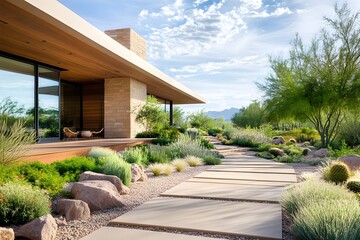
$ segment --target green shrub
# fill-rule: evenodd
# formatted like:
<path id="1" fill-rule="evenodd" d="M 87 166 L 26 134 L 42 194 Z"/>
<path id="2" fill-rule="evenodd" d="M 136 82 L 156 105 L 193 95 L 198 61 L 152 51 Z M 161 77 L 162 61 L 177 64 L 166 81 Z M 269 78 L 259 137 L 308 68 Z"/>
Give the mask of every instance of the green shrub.
<path id="1" fill-rule="evenodd" d="M 163 146 L 165 146 L 169 145 L 172 141 L 170 139 L 162 138 L 156 138 L 151 140 L 151 144 Z"/>
<path id="2" fill-rule="evenodd" d="M 215 149 L 214 143 L 213 145 L 209 140 L 202 137 L 200 139 L 200 144 L 203 148 L 208 149 Z"/>
<path id="3" fill-rule="evenodd" d="M 177 127 L 169 126 L 168 126 L 164 128 L 160 131 L 160 138 L 167 139 L 171 140 L 169 141 L 174 141 L 179 137 L 180 133 L 180 132 Z"/>
<path id="4" fill-rule="evenodd" d="M 118 155 L 115 151 L 109 148 L 97 147 L 92 147 L 88 154 L 88 157 L 92 157 L 93 158 L 97 161 L 101 160 L 100 159 L 100 158 L 114 155 Z"/>
<path id="5" fill-rule="evenodd" d="M 110 155 L 108 156 L 102 157 L 102 159 L 104 163 L 103 169 L 103 173 L 109 175 L 114 175 L 120 178 L 125 185 L 129 187 L 130 185 L 131 180 L 132 176 L 131 171 L 131 165 L 125 161 L 124 160 L 121 155 Z"/>
<path id="6" fill-rule="evenodd" d="M 93 158 L 83 157 L 75 157 L 61 161 L 54 162 L 50 165 L 53 165 L 57 172 L 63 177 L 64 177 L 66 182 L 75 182 L 79 180 L 80 174 L 86 171 L 99 172 L 101 171 L 99 166 L 98 166 Z"/>
<path id="7" fill-rule="evenodd" d="M 148 158 L 150 163 L 166 163 L 170 160 L 168 155 L 167 154 L 167 148 L 162 146 L 154 145 L 150 145 L 149 152 L 149 156 Z"/>
<path id="8" fill-rule="evenodd" d="M 134 163 L 139 165 L 146 166 L 148 163 L 148 159 L 147 152 L 145 152 L 143 148 L 128 148 L 124 150 L 123 156 L 124 160 L 129 163 Z"/>
<path id="9" fill-rule="evenodd" d="M 360 179 L 356 178 L 352 178 L 347 181 L 346 186 L 349 190 L 355 193 L 360 193 Z"/>
<path id="10" fill-rule="evenodd" d="M 296 157 L 285 155 L 283 156 L 279 156 L 275 159 L 277 162 L 288 163 L 292 163 L 299 162 L 299 161 Z"/>
<path id="11" fill-rule="evenodd" d="M 218 158 L 212 155 L 210 155 L 203 158 L 203 160 L 205 165 L 219 165 L 223 162 L 219 159 L 221 158 Z"/>
<path id="12" fill-rule="evenodd" d="M 324 239 L 340 239 L 355 240 L 360 239 L 360 209 L 358 201 L 356 199 L 348 200 L 321 200 L 318 202 L 312 202 L 307 206 L 303 207 L 294 218 L 294 224 L 292 228 L 292 232 L 296 240 L 297 239 L 305 240 Z"/>
<path id="13" fill-rule="evenodd" d="M 163 172 L 164 165 L 161 163 L 155 163 L 150 165 L 149 164 L 149 169 L 153 174 L 155 176 L 160 176 Z"/>
<path id="14" fill-rule="evenodd" d="M 212 128 L 208 130 L 208 134 L 211 136 L 217 136 L 217 134 L 222 133 L 223 133 L 223 129 L 219 128 Z"/>
<path id="15" fill-rule="evenodd" d="M 257 153 L 256 156 L 267 159 L 274 159 L 275 157 L 274 155 L 268 152 L 259 152 L 261 153 Z"/>
<path id="16" fill-rule="evenodd" d="M 187 163 L 184 159 L 174 159 L 171 163 L 174 167 L 177 172 L 181 172 L 185 170 L 189 165 Z"/>
<path id="17" fill-rule="evenodd" d="M 199 139 L 190 139 L 192 138 L 185 134 L 183 134 L 179 136 L 178 140 L 174 142 L 168 146 L 167 151 L 171 159 L 178 158 L 183 158 L 187 156 L 188 155 L 196 156 L 202 158 L 203 158 L 209 155 L 213 155 L 212 151 L 208 150 L 201 146 L 201 143 Z"/>
<path id="18" fill-rule="evenodd" d="M 243 147 L 257 147 L 262 144 L 269 143 L 271 142 L 271 139 L 264 133 L 259 130 L 253 129 L 240 129 L 242 130 L 238 130 L 235 132 L 230 133 L 230 138 L 233 142 L 233 144 Z"/>
<path id="19" fill-rule="evenodd" d="M 12 181 L 18 178 L 22 178 L 21 174 L 20 173 L 16 167 L 15 167 L 0 165 L 0 185 L 7 183 L 7 182 Z"/>
<path id="20" fill-rule="evenodd" d="M 13 125 L 9 127 L 7 121 L 3 119 L 0 119 L 0 165 L 4 165 L 9 166 L 14 164 L 18 162 L 21 157 L 25 155 L 28 151 L 32 143 L 35 143 L 35 134 L 27 132 L 22 121 L 16 121 Z"/>
<path id="21" fill-rule="evenodd" d="M 337 184 L 345 182 L 350 177 L 351 173 L 351 172 L 348 166 L 345 164 L 341 162 L 336 162 L 338 161 L 331 163 L 329 170 L 329 181 L 333 182 Z"/>
<path id="22" fill-rule="evenodd" d="M 269 151 L 269 149 L 273 147 L 273 145 L 269 143 L 263 143 L 265 144 L 260 144 L 257 148 L 253 149 L 260 152 L 264 152 Z"/>
<path id="23" fill-rule="evenodd" d="M 135 137 L 138 138 L 158 138 L 160 137 L 160 133 L 156 131 L 146 131 L 138 133 L 137 133 Z"/>
<path id="24" fill-rule="evenodd" d="M 50 204 L 49 197 L 42 191 L 31 186 L 18 182 L 9 182 L 4 185 L 0 186 L 0 225 L 23 224 L 31 221 L 36 218 L 40 217 L 46 214 L 50 213 Z"/>
<path id="25" fill-rule="evenodd" d="M 302 156 L 303 150 L 302 148 L 294 145 L 290 145 L 286 146 L 283 146 L 282 148 L 286 154 L 287 154 L 291 156 L 298 156 L 298 157 Z"/>
<path id="26" fill-rule="evenodd" d="M 51 128 L 53 129 L 49 129 L 45 132 L 44 137 L 47 138 L 55 137 L 59 137 L 59 130 L 56 128 Z"/>
<path id="27" fill-rule="evenodd" d="M 333 184 L 321 181 L 306 181 L 297 184 L 286 190 L 283 194 L 281 200 L 281 205 L 291 214 L 295 215 L 301 208 L 310 204 L 310 203 L 317 202 L 324 200 L 351 200 L 355 199 L 355 196 L 344 188 Z"/>
<path id="28" fill-rule="evenodd" d="M 347 119 L 341 126 L 339 130 L 338 137 L 338 139 L 342 139 L 350 146 L 356 146 L 360 145 L 360 121 L 358 120 L 358 116 L 351 119 Z"/>
<path id="29" fill-rule="evenodd" d="M 191 168 L 192 167 L 202 166 L 204 163 L 202 159 L 198 157 L 194 156 L 191 156 L 189 155 L 185 157 L 185 160 Z"/>

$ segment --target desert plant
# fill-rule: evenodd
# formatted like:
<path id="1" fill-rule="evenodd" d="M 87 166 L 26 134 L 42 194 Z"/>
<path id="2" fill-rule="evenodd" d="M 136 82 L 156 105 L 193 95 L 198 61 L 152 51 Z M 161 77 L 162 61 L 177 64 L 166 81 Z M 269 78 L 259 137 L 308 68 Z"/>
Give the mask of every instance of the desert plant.
<path id="1" fill-rule="evenodd" d="M 155 163 L 150 165 L 149 164 L 149 169 L 153 174 L 155 176 L 160 176 L 163 172 L 164 165 L 161 163 Z"/>
<path id="2" fill-rule="evenodd" d="M 170 176 L 174 171 L 175 169 L 173 165 L 171 164 L 163 164 L 163 174 L 167 175 L 165 176 Z"/>
<path id="3" fill-rule="evenodd" d="M 35 143 L 35 132 L 28 132 L 24 127 L 24 123 L 21 121 L 16 121 L 13 125 L 9 127 L 6 119 L 1 119 L 0 122 L 0 165 L 5 165 L 7 166 L 12 165 L 18 162 L 18 160 L 28 152 L 31 147 L 31 144 Z"/>
<path id="4" fill-rule="evenodd" d="M 0 225 L 23 224 L 31 221 L 36 218 L 44 215 L 50 212 L 50 203 L 48 195 L 42 191 L 38 189 L 28 185 L 24 185 L 24 183 L 16 182 L 10 182 L 0 186 Z"/>
<path id="5" fill-rule="evenodd" d="M 297 143 L 296 139 L 292 138 L 289 140 L 289 143 L 293 144 Z"/>
<path id="6" fill-rule="evenodd" d="M 257 153 L 256 156 L 267 159 L 274 159 L 275 157 L 274 155 L 268 152 L 259 152 L 261 153 Z"/>
<path id="7" fill-rule="evenodd" d="M 275 156 L 275 157 L 282 156 L 284 155 L 284 151 L 282 149 L 278 148 L 270 148 L 269 151 L 269 153 Z"/>
<path id="8" fill-rule="evenodd" d="M 350 176 L 351 174 L 351 172 L 348 166 L 342 162 L 336 161 L 331 164 L 329 170 L 329 181 L 333 182 L 337 184 L 345 182 Z"/>
<path id="9" fill-rule="evenodd" d="M 181 172 L 187 168 L 189 166 L 187 162 L 183 159 L 174 159 L 171 163 L 174 167 L 177 172 Z"/>
<path id="10" fill-rule="evenodd" d="M 192 167 L 202 166 L 204 163 L 202 159 L 198 157 L 189 155 L 185 157 L 185 160 L 191 168 Z"/>
<path id="11" fill-rule="evenodd" d="M 149 154 L 148 159 L 150 163 L 166 163 L 170 160 L 168 155 L 167 154 L 167 148 L 163 146 L 155 145 L 150 145 L 149 148 Z"/>
<path id="12" fill-rule="evenodd" d="M 346 185 L 347 188 L 351 191 L 355 193 L 360 193 L 360 178 L 359 178 L 356 176 L 352 177 L 350 177 L 347 182 Z"/>
<path id="13" fill-rule="evenodd" d="M 241 129 L 231 133 L 230 137 L 234 144 L 243 147 L 257 147 L 262 144 L 269 143 L 271 142 L 271 140 L 266 134 L 259 130 L 253 129 Z"/>
<path id="14" fill-rule="evenodd" d="M 144 132 L 137 133 L 135 137 L 138 138 L 158 138 L 160 137 L 160 133 L 157 131 L 142 131 Z"/>
<path id="15" fill-rule="evenodd" d="M 324 200 L 351 200 L 355 199 L 355 195 L 345 189 L 346 188 L 322 181 L 306 181 L 295 185 L 285 191 L 281 199 L 281 205 L 291 214 L 295 216 L 299 209 L 313 202 L 318 202 Z"/>
<path id="16" fill-rule="evenodd" d="M 164 138 L 156 138 L 151 140 L 151 144 L 163 146 L 165 146 L 169 145 L 172 141 L 170 139 Z"/>
<path id="17" fill-rule="evenodd" d="M 130 185 L 131 180 L 132 176 L 131 171 L 131 165 L 124 160 L 121 155 L 109 155 L 101 158 L 101 159 L 104 163 L 103 169 L 103 173 L 109 175 L 114 175 L 120 178 L 125 185 L 129 187 Z"/>
<path id="18" fill-rule="evenodd" d="M 203 138 L 205 137 L 201 137 L 200 140 L 200 142 L 201 146 L 205 148 L 206 149 L 215 149 L 215 148 L 214 144 L 209 141 L 210 140 Z"/>
<path id="19" fill-rule="evenodd" d="M 221 158 L 218 158 L 212 155 L 210 155 L 203 158 L 203 160 L 204 164 L 207 165 L 218 165 L 222 163 L 223 162 L 219 159 Z"/>
<path id="20" fill-rule="evenodd" d="M 307 156 L 311 151 L 312 150 L 308 148 L 304 148 L 302 152 L 303 157 L 304 156 Z"/>
<path id="21" fill-rule="evenodd" d="M 172 159 L 177 158 L 183 158 L 187 156 L 188 155 L 196 156 L 202 158 L 209 155 L 210 155 L 214 154 L 209 150 L 201 146 L 201 143 L 199 139 L 191 139 L 188 135 L 184 134 L 181 134 L 177 140 L 173 143 L 168 146 L 168 151 L 171 156 Z"/>
<path id="22" fill-rule="evenodd" d="M 92 157 L 93 158 L 97 161 L 101 160 L 100 159 L 100 158 L 115 155 L 117 155 L 117 153 L 113 150 L 109 148 L 97 147 L 92 147 L 88 154 L 88 157 Z"/>
<path id="23" fill-rule="evenodd" d="M 360 220 L 360 209 L 358 201 L 356 199 L 348 200 L 321 200 L 317 202 L 312 202 L 300 209 L 294 220 L 294 224 L 292 228 L 292 232 L 296 240 L 297 239 L 305 240 L 322 239 L 353 239 L 351 240 L 360 239 L 360 230 L 359 226 Z"/>
<path id="24" fill-rule="evenodd" d="M 124 150 L 123 156 L 124 160 L 129 163 L 133 163 L 144 166 L 145 165 L 147 165 L 148 161 L 148 157 L 146 152 L 141 148 L 136 148 L 132 147 L 134 148 L 128 148 Z"/>

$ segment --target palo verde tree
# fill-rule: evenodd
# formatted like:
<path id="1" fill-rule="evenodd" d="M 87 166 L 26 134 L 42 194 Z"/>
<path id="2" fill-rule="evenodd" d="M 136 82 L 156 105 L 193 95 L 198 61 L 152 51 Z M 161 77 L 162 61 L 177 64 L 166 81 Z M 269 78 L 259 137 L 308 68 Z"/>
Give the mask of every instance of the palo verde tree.
<path id="1" fill-rule="evenodd" d="M 147 96 L 146 103 L 138 109 L 134 109 L 133 113 L 137 114 L 135 120 L 144 126 L 147 131 L 157 131 L 164 127 L 167 123 L 167 115 L 163 108 L 162 107 L 161 103 L 158 101 L 156 97 L 152 96 Z"/>
<path id="2" fill-rule="evenodd" d="M 299 120 L 307 120 L 311 122 L 321 136 L 322 147 L 328 146 L 336 136 L 337 130 L 343 119 L 346 111 L 360 107 L 360 33 L 359 16 L 360 12 L 352 13 L 346 3 L 341 6 L 335 5 L 336 19 L 323 18 L 330 28 L 323 30 L 312 41 L 308 46 L 304 45 L 298 34 L 292 43 L 289 58 L 270 58 L 273 74 L 269 75 L 264 84 L 258 84 L 260 89 L 265 92 L 266 108 L 270 116 L 279 119 L 293 117 Z"/>
<path id="3" fill-rule="evenodd" d="M 236 126 L 243 127 L 247 127 L 249 126 L 253 128 L 258 127 L 265 123 L 265 113 L 264 108 L 259 101 L 252 101 L 254 102 L 248 105 L 248 106 L 241 109 L 240 109 L 238 113 L 235 113 L 231 120 Z"/>

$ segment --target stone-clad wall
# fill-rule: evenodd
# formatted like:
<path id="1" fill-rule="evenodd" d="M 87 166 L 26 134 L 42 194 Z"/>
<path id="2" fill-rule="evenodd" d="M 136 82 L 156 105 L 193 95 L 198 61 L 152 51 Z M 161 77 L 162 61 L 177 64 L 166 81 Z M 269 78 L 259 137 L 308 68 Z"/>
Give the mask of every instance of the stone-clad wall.
<path id="1" fill-rule="evenodd" d="M 128 138 L 135 137 L 136 133 L 141 132 L 144 128 L 135 122 L 136 115 L 133 111 L 143 105 L 146 100 L 147 89 L 145 84 L 130 78 L 113 78 L 111 79 L 105 79 L 104 84 L 104 118 L 105 138 Z"/>
<path id="2" fill-rule="evenodd" d="M 132 51 L 145 60 L 146 60 L 146 41 L 141 36 L 131 29 L 129 28 L 124 28 L 126 29 L 121 29 L 109 30 L 105 31 L 105 33 L 117 41 L 125 47 Z"/>

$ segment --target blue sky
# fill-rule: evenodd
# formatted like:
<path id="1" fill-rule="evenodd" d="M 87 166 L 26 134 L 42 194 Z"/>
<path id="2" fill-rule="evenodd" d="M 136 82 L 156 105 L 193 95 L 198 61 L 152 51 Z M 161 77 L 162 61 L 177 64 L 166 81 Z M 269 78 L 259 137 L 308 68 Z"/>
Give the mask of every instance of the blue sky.
<path id="1" fill-rule="evenodd" d="M 298 32 L 306 43 L 324 26 L 323 16 L 334 16 L 333 7 L 336 1 L 328 0 L 219 0 L 215 1 L 207 0 L 159 0 L 155 1 L 135 0 L 130 1 L 108 0 L 59 0 L 66 6 L 101 30 L 105 30 L 130 27 L 145 38 L 147 42 L 147 55 L 148 61 L 161 70 L 206 98 L 207 104 L 203 105 L 183 105 L 184 111 L 207 110 L 220 110 L 232 107 L 240 108 L 249 104 L 252 100 L 261 99 L 262 94 L 256 87 L 255 82 L 262 82 L 270 72 L 268 61 L 268 56 L 287 56 L 290 42 Z M 358 11 L 360 7 L 360 0 L 350 0 L 346 1 L 352 9 Z"/>

